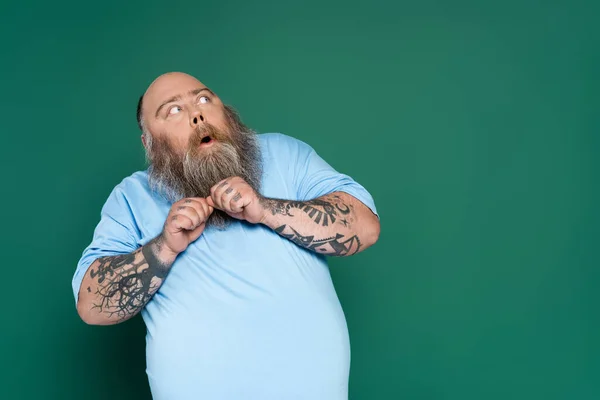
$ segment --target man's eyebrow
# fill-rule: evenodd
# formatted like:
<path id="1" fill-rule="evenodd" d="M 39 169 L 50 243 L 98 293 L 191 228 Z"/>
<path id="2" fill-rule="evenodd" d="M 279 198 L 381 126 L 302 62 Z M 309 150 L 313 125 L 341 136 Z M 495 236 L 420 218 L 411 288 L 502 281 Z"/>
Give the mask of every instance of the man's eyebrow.
<path id="1" fill-rule="evenodd" d="M 203 91 L 208 91 L 211 95 L 215 95 L 214 94 L 209 88 L 205 87 L 201 88 L 199 88 L 189 91 L 188 94 L 194 96 L 192 95 L 196 95 Z"/>
<path id="2" fill-rule="evenodd" d="M 157 119 L 161 109 L 166 105 L 172 102 L 179 101 L 182 99 L 182 95 L 176 95 L 168 99 L 160 105 L 156 111 L 155 116 Z M 208 91 L 211 95 L 215 95 L 214 94 L 211 90 L 206 87 L 202 87 L 204 88 L 199 88 L 191 90 L 187 94 L 191 96 L 196 95 L 203 91 Z"/>
<path id="3" fill-rule="evenodd" d="M 158 118 L 159 113 L 162 108 L 169 103 L 181 100 L 181 95 L 176 95 L 168 99 L 160 105 L 156 111 L 155 116 L 155 118 Z"/>

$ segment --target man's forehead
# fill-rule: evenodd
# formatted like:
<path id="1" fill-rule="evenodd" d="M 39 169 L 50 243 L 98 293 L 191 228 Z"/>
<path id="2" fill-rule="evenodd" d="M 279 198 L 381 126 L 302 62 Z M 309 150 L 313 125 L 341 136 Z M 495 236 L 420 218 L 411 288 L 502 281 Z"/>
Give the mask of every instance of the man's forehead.
<path id="1" fill-rule="evenodd" d="M 159 77 L 153 82 L 149 86 L 144 96 L 144 103 L 153 108 L 157 106 L 164 101 L 177 95 L 184 95 L 194 89 L 207 87 L 194 77 L 183 73 L 167 73 Z"/>

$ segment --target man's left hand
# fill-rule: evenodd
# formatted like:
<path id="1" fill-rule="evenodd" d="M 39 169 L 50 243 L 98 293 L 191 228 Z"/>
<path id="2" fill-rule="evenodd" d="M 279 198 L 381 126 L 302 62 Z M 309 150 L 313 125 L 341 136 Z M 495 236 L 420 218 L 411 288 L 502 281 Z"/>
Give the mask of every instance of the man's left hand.
<path id="1" fill-rule="evenodd" d="M 214 185 L 211 189 L 211 195 L 206 198 L 208 204 L 215 208 L 223 211 L 234 218 L 247 221 L 254 224 L 262 222 L 266 214 L 266 210 L 260 203 L 260 197 L 250 185 L 240 177 L 230 177 Z"/>

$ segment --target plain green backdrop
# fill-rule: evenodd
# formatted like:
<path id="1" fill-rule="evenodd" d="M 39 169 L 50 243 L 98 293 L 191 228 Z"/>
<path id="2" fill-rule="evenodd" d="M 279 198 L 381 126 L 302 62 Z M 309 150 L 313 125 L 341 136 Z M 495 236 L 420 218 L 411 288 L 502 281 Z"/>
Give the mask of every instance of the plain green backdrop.
<path id="1" fill-rule="evenodd" d="M 350 399 L 600 399 L 599 240 L 599 128 L 600 6 L 595 1 L 357 1 L 223 2 L 150 0 L 142 2 L 3 2 L 0 9 L 0 56 L 2 203 L 1 359 L 0 394 L 1 399 L 150 399 L 145 370 L 145 329 L 141 317 L 111 328 L 86 326 L 77 316 L 70 282 L 76 265 L 98 221 L 100 209 L 112 188 L 124 177 L 146 166 L 134 115 L 137 98 L 157 75 L 173 70 L 192 73 L 238 109 L 244 121 L 259 132 L 281 132 L 307 141 L 335 168 L 354 177 L 372 193 L 381 216 L 382 232 L 378 244 L 355 257 L 330 260 L 332 275 L 348 321 L 352 348 Z"/>

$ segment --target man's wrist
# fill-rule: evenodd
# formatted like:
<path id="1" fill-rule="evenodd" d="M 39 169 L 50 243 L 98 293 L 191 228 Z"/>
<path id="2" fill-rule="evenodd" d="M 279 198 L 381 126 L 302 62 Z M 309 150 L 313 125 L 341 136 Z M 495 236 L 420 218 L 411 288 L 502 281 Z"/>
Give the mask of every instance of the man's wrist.
<path id="1" fill-rule="evenodd" d="M 259 199 L 259 203 L 263 212 L 262 216 L 259 223 L 267 226 L 273 229 L 276 223 L 277 214 L 282 214 L 281 210 L 283 209 L 282 204 L 281 206 L 282 200 L 277 199 L 273 199 L 260 196 Z"/>
<path id="2" fill-rule="evenodd" d="M 152 250 L 156 257 L 162 264 L 166 265 L 170 265 L 174 262 L 177 257 L 179 253 L 170 248 L 167 244 L 162 233 L 154 239 L 150 244 Z"/>

